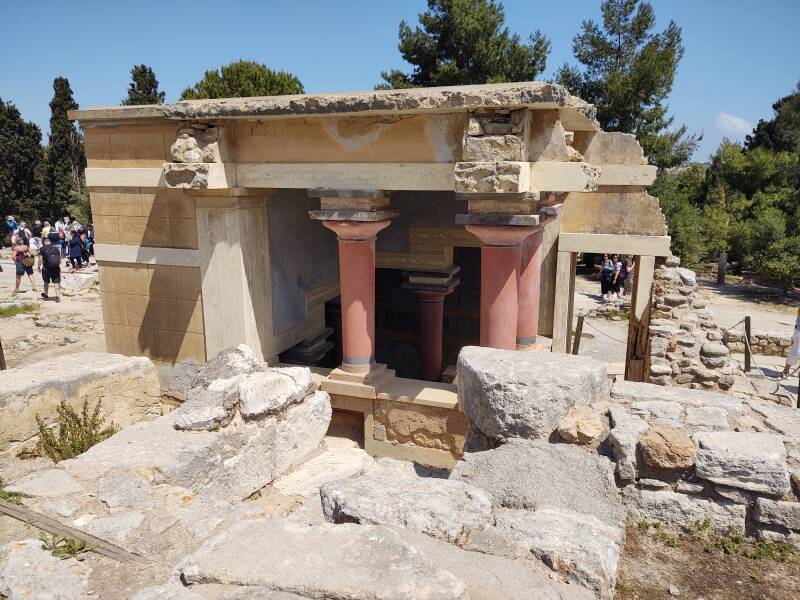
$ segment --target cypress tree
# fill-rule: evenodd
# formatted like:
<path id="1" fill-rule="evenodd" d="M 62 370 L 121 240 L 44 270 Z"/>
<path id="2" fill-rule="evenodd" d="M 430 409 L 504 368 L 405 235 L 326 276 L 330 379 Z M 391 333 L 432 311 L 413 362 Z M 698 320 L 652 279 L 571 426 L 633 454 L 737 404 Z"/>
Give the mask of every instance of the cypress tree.
<path id="1" fill-rule="evenodd" d="M 146 65 L 135 65 L 131 70 L 131 75 L 132 81 L 129 85 L 128 94 L 127 98 L 123 99 L 121 105 L 135 105 L 158 104 L 164 103 L 165 99 L 165 92 L 159 91 L 158 86 L 159 84 L 152 69 Z"/>
<path id="2" fill-rule="evenodd" d="M 41 144 L 41 131 L 37 125 L 22 118 L 17 108 L 11 103 L 6 103 L 0 97 L 0 212 L 3 216 L 7 214 L 20 214 L 26 217 L 34 215 L 38 201 L 40 201 L 43 191 L 40 178 L 43 159 L 43 152 Z"/>
<path id="3" fill-rule="evenodd" d="M 68 111 L 77 109 L 78 105 L 74 98 L 69 82 L 66 78 L 59 77 L 54 80 L 54 96 L 50 104 L 51 111 L 49 144 L 47 150 L 47 179 L 49 195 L 49 205 L 44 208 L 43 218 L 60 216 L 83 190 L 83 177 L 86 161 L 82 135 L 75 125 L 67 118 Z"/>

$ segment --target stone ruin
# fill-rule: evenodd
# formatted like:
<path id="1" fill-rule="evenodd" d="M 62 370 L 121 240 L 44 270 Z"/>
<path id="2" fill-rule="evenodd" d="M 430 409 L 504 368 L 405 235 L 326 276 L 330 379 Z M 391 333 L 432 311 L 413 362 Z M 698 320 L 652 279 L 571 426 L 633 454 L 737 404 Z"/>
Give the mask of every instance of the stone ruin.
<path id="1" fill-rule="evenodd" d="M 130 425 L 76 458 L 60 462 L 6 460 L 0 473 L 27 507 L 137 553 L 145 564 L 129 566 L 91 553 L 84 562 L 56 559 L 34 539 L 10 542 L 0 549 L 0 594 L 12 600 L 29 597 L 168 599 L 479 599 L 612 598 L 628 520 L 654 522 L 685 530 L 701 525 L 718 532 L 746 534 L 764 540 L 800 542 L 800 412 L 771 403 L 705 391 L 632 382 L 609 382 L 606 365 L 586 357 L 465 347 L 457 366 L 459 408 L 471 421 L 465 453 L 450 471 L 388 458 L 374 459 L 354 444 L 326 436 L 331 416 L 330 398 L 307 367 L 267 368 L 246 346 L 227 348 L 202 367 L 180 369 L 172 385 L 183 390 L 187 401 L 164 416 Z"/>

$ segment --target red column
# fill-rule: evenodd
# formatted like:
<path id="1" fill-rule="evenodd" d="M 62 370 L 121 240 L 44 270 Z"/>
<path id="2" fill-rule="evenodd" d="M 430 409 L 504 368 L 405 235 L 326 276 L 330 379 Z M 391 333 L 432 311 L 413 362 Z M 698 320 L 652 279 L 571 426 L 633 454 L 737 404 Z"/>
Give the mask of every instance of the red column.
<path id="1" fill-rule="evenodd" d="M 323 221 L 323 225 L 336 233 L 338 241 L 339 257 L 339 273 L 342 320 L 343 357 L 342 370 L 354 373 L 368 373 L 374 363 L 375 341 L 375 240 L 378 232 L 390 224 L 389 220 L 369 222 L 339 221 Z"/>
<path id="2" fill-rule="evenodd" d="M 483 225 L 467 225 L 466 229 L 478 237 L 481 241 L 480 341 L 481 346 L 516 350 L 518 312 L 518 296 L 519 276 L 522 250 L 520 244 L 534 230 L 530 227 Z"/>
<path id="3" fill-rule="evenodd" d="M 520 277 L 519 282 L 519 298 L 516 347 L 520 350 L 535 349 L 538 331 L 540 296 L 541 260 L 541 253 L 543 230 L 539 230 L 526 238 L 522 244 Z"/>
<path id="4" fill-rule="evenodd" d="M 419 303 L 420 327 L 420 355 L 421 379 L 431 381 L 439 381 L 442 373 L 443 337 L 443 300 L 450 291 L 431 291 L 415 290 L 415 294 Z"/>

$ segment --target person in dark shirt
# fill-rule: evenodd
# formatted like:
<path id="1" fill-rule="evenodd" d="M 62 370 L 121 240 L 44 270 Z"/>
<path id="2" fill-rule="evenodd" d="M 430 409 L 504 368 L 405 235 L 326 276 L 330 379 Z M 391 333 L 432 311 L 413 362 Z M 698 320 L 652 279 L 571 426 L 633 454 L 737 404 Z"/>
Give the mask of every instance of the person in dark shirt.
<path id="1" fill-rule="evenodd" d="M 80 235 L 76 230 L 69 233 L 70 236 L 68 245 L 69 247 L 69 259 L 72 266 L 71 272 L 75 272 L 75 271 L 83 268 L 82 255 L 82 245 Z"/>
<path id="2" fill-rule="evenodd" d="M 42 275 L 44 283 L 44 291 L 41 295 L 43 299 L 48 299 L 48 289 L 51 282 L 55 286 L 55 301 L 60 303 L 60 284 L 61 280 L 60 263 L 61 256 L 60 249 L 54 242 L 53 238 L 58 239 L 58 234 L 52 232 L 48 237 L 44 238 L 42 247 L 40 251 L 42 262 Z"/>

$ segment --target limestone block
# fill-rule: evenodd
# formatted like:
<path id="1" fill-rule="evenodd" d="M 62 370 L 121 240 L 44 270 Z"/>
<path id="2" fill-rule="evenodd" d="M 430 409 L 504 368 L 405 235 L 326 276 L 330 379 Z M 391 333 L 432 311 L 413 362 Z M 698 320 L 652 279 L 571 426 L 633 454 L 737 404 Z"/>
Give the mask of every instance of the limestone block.
<path id="1" fill-rule="evenodd" d="M 231 378 L 238 375 L 245 375 L 266 369 L 266 364 L 260 361 L 249 347 L 244 344 L 223 348 L 197 371 L 195 382 L 191 387 L 198 385 L 207 386 L 217 380 Z"/>
<path id="2" fill-rule="evenodd" d="M 569 193 L 565 199 L 561 223 L 561 231 L 567 233 L 585 233 L 658 236 L 667 235 L 666 221 L 657 199 L 643 191 L 639 191 L 635 188 L 605 188 L 596 192 L 589 188 L 583 192 Z"/>
<path id="3" fill-rule="evenodd" d="M 586 161 L 597 165 L 610 164 L 641 165 L 648 164 L 642 150 L 634 135 L 623 133 L 598 131 L 591 138 L 583 154 Z"/>
<path id="4" fill-rule="evenodd" d="M 290 472 L 280 477 L 270 485 L 272 489 L 286 496 L 296 496 L 307 497 L 318 496 L 320 487 L 325 483 L 336 480 L 346 479 L 363 474 L 375 464 L 375 460 L 363 450 L 356 447 L 346 447 L 344 448 L 328 448 L 321 454 L 301 464 Z"/>
<path id="5" fill-rule="evenodd" d="M 609 444 L 616 464 L 617 474 L 622 481 L 629 481 L 635 479 L 637 475 L 637 463 L 636 450 L 640 436 L 647 430 L 648 426 L 646 422 L 638 416 L 628 413 L 623 407 L 613 406 L 610 410 L 612 428 L 609 435 Z"/>
<path id="6" fill-rule="evenodd" d="M 521 510 L 504 511 L 497 515 L 495 526 L 486 532 L 475 536 L 465 548 L 487 552 L 482 540 L 488 538 L 495 543 L 487 545 L 492 553 L 499 551 L 505 556 L 517 559 L 537 559 L 548 565 L 571 582 L 591 590 L 600 598 L 607 599 L 612 598 L 624 534 L 623 528 L 609 525 L 592 516 L 562 509 L 542 508 L 533 512 Z"/>
<path id="7" fill-rule="evenodd" d="M 54 468 L 35 472 L 14 482 L 14 484 L 6 486 L 7 491 L 26 497 L 41 497 L 50 498 L 67 496 L 84 492 L 83 488 L 77 480 L 61 469 Z"/>
<path id="8" fill-rule="evenodd" d="M 715 483 L 776 496 L 783 496 L 789 488 L 789 475 L 786 463 L 786 453 L 781 436 L 767 433 L 735 432 L 704 432 L 695 434 L 695 442 L 697 446 L 696 472 L 699 477 L 709 480 Z"/>
<path id="9" fill-rule="evenodd" d="M 110 541 L 117 544 L 123 544 L 141 527 L 145 520 L 145 516 L 142 512 L 136 511 L 128 511 L 94 519 L 86 525 L 86 530 L 90 533 L 102 539 Z"/>
<path id="10" fill-rule="evenodd" d="M 178 163 L 212 163 L 216 161 L 217 128 L 206 129 L 182 128 L 178 131 L 176 140 L 170 148 L 170 153 L 172 161 Z"/>
<path id="11" fill-rule="evenodd" d="M 410 544 L 402 541 L 397 533 L 387 528 L 353 524 L 306 526 L 279 520 L 258 520 L 233 524 L 176 566 L 181 578 L 186 584 L 205 583 L 262 586 L 278 591 L 305 590 L 319 597 L 338 598 L 391 598 L 399 600 L 412 600 L 420 598 L 460 599 L 465 597 L 465 585 L 463 581 L 432 561 Z"/>
<path id="12" fill-rule="evenodd" d="M 493 496 L 497 506 L 512 508 L 540 509 L 545 508 L 565 509 L 593 516 L 615 527 L 624 520 L 624 513 L 613 475 L 613 464 L 606 458 L 578 446 L 513 439 L 497 448 L 483 452 L 466 454 L 451 473 L 450 479 L 470 484 L 487 491 Z"/>
<path id="13" fill-rule="evenodd" d="M 695 407 L 686 407 L 686 419 L 687 425 L 693 427 L 714 430 L 724 430 L 729 429 L 728 414 L 724 409 L 717 407 L 701 406 Z"/>
<path id="14" fill-rule="evenodd" d="M 462 157 L 464 161 L 482 162 L 503 161 L 523 161 L 527 159 L 527 154 L 524 140 L 516 135 L 485 135 L 481 137 L 465 137 Z"/>
<path id="15" fill-rule="evenodd" d="M 12 454 L 33 445 L 38 437 L 38 429 L 35 418 L 38 413 L 48 425 L 54 423 L 60 401 L 64 401 L 79 412 L 85 399 L 93 409 L 96 402 L 102 400 L 102 412 L 106 419 L 123 427 L 144 419 L 153 419 L 161 414 L 161 395 L 155 365 L 146 357 L 128 357 L 116 354 L 100 353 L 78 353 L 70 355 L 49 358 L 46 364 L 30 363 L 0 372 L 0 447 L 0 453 Z"/>
<path id="16" fill-rule="evenodd" d="M 730 531 L 744 533 L 746 506 L 723 501 L 715 501 L 692 495 L 667 491 L 638 490 L 625 496 L 630 515 L 637 521 L 659 522 L 671 528 L 689 531 L 693 525 L 701 524 L 708 519 L 715 531 L 726 533 Z"/>
<path id="17" fill-rule="evenodd" d="M 630 406 L 631 413 L 662 422 L 676 422 L 681 419 L 683 412 L 683 408 L 680 403 L 676 402 L 660 400 L 643 400 L 632 402 Z"/>
<path id="18" fill-rule="evenodd" d="M 209 185 L 209 176 L 210 170 L 209 163 L 164 163 L 164 176 L 168 187 L 178 189 L 206 189 Z"/>
<path id="19" fill-rule="evenodd" d="M 488 437 L 500 439 L 518 437 L 534 439 L 547 439 L 557 428 L 560 421 L 572 406 L 589 404 L 606 398 L 608 394 L 606 365 L 590 358 L 554 353 L 526 353 L 479 347 L 466 347 L 461 350 L 457 364 L 459 408 Z"/>
<path id="20" fill-rule="evenodd" d="M 726 357 L 729 355 L 729 351 L 727 347 L 720 343 L 715 343 L 707 342 L 702 344 L 700 352 L 701 352 L 701 356 L 710 357 Z"/>
<path id="21" fill-rule="evenodd" d="M 139 590 L 129 600 L 204 600 L 203 596 L 190 591 L 178 582 L 161 585 L 153 586 Z M 278 597 L 274 598 L 267 597 L 268 600 L 282 600 Z M 231 596 L 225 596 L 226 600 L 230 600 Z"/>
<path id="22" fill-rule="evenodd" d="M 82 600 L 86 598 L 88 583 L 92 570 L 90 566 L 73 558 L 63 559 L 52 556 L 50 552 L 42 548 L 42 541 L 35 539 L 28 539 L 23 541 L 9 542 L 0 549 L 0 595 L 11 600 L 34 599 Z"/>
<path id="23" fill-rule="evenodd" d="M 304 367 L 285 367 L 271 369 L 267 371 L 257 371 L 244 376 L 239 385 L 239 411 L 245 419 L 257 418 L 282 412 L 288 405 L 300 402 L 310 393 L 316 389 L 309 369 Z"/>
<path id="24" fill-rule="evenodd" d="M 435 449 L 450 452 L 454 458 L 459 458 L 464 447 L 466 431 L 470 421 L 459 411 L 443 408 L 379 399 L 374 401 L 373 417 L 375 428 L 381 427 L 383 439 L 395 444 L 412 444 L 418 447 Z"/>
<path id="25" fill-rule="evenodd" d="M 554 161 L 558 162 L 569 161 L 571 157 L 566 141 L 565 132 L 559 118 L 558 112 L 554 110 L 538 110 L 530 112 L 529 120 L 530 136 L 530 161 Z"/>
<path id="26" fill-rule="evenodd" d="M 185 487 L 197 493 L 206 493 L 231 502 L 241 501 L 296 465 L 301 463 L 318 452 L 331 418 L 330 399 L 326 393 L 317 391 L 306 397 L 303 402 L 289 406 L 281 414 L 246 423 L 237 419 L 215 431 L 182 431 L 174 429 L 175 415 L 171 413 L 153 421 L 136 424 L 121 431 L 76 458 L 59 463 L 67 472 L 78 480 L 93 481 L 113 472 L 157 471 L 164 482 Z"/>
<path id="27" fill-rule="evenodd" d="M 209 431 L 228 424 L 234 416 L 234 409 L 239 401 L 239 381 L 240 377 L 216 380 L 207 387 L 196 386 L 190 390 L 186 401 L 173 412 L 175 429 L 198 431 L 204 430 Z"/>
<path id="28" fill-rule="evenodd" d="M 676 429 L 665 427 L 651 427 L 640 437 L 639 444 L 645 463 L 653 469 L 684 469 L 693 466 L 696 452 L 694 444 L 688 436 Z"/>
<path id="29" fill-rule="evenodd" d="M 363 524 L 398 526 L 435 537 L 451 543 L 464 542 L 473 532 L 491 524 L 493 520 L 492 503 L 489 495 L 481 489 L 459 481 L 434 478 L 398 479 L 377 470 L 357 478 L 330 482 L 323 485 L 320 490 L 323 512 L 328 520 L 335 523 L 352 522 Z"/>
<path id="30" fill-rule="evenodd" d="M 559 436 L 565 441 L 581 445 L 596 447 L 607 438 L 609 430 L 607 420 L 588 406 L 579 406 L 570 408 L 567 414 L 560 422 L 558 428 Z"/>
<path id="31" fill-rule="evenodd" d="M 530 169 L 528 163 L 516 162 L 457 162 L 455 168 L 455 192 L 460 193 L 523 193 L 528 191 L 530 186 Z"/>
<path id="32" fill-rule="evenodd" d="M 763 498 L 757 498 L 755 502 L 754 515 L 755 520 L 764 524 L 781 526 L 791 530 L 800 532 L 800 502 L 776 501 Z"/>

